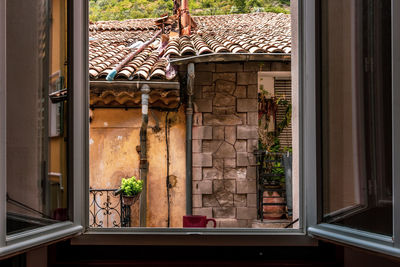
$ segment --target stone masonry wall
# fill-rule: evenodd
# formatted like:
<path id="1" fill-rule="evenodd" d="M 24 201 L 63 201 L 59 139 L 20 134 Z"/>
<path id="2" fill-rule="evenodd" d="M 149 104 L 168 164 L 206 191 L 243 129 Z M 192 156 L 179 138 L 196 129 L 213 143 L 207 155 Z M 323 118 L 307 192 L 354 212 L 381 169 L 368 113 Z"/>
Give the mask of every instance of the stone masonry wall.
<path id="1" fill-rule="evenodd" d="M 278 62 L 246 63 L 239 62 L 237 63 L 206 63 L 196 64 L 195 93 L 194 99 L 195 107 L 193 131 L 193 215 L 205 215 L 210 218 L 215 218 L 218 222 L 217 227 L 238 227 L 242 228 L 251 227 L 253 221 L 257 218 L 256 203 L 256 162 L 252 152 L 257 148 L 258 140 L 257 128 L 258 122 L 257 75 L 258 71 L 290 71 L 290 62 Z"/>

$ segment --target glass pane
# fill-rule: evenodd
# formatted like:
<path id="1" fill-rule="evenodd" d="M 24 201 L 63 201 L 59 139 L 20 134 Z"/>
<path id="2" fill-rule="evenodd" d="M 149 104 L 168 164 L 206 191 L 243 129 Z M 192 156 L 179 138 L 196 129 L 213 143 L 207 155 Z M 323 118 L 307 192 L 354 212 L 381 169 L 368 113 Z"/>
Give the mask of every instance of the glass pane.
<path id="1" fill-rule="evenodd" d="M 90 96 L 89 169 L 89 227 L 98 228 L 131 227 L 200 228 L 299 228 L 299 184 L 297 148 L 298 135 L 292 135 L 292 91 L 290 55 L 292 49 L 290 14 L 270 12 L 265 2 L 234 1 L 167 1 L 170 5 L 153 5 L 151 0 L 139 5 L 134 1 L 103 1 L 90 0 L 89 51 Z M 149 94 L 148 108 L 145 102 L 141 90 L 147 82 L 152 87 Z M 196 62 L 194 80 L 188 82 L 188 62 Z M 289 12 L 290 1 L 285 1 L 274 11 Z M 136 179 L 143 183 L 141 190 L 127 190 L 126 179 L 130 179 L 132 188 L 138 188 Z M 251 61 L 242 54 L 251 54 Z M 173 83 L 181 84 L 179 90 Z"/>
<path id="2" fill-rule="evenodd" d="M 392 236 L 392 200 L 391 101 L 391 0 L 341 0 L 335 1 L 321 0 L 322 50 L 322 84 L 323 186 L 323 221 Z"/>
<path id="3" fill-rule="evenodd" d="M 65 0 L 38 0 L 34 1 L 14 0 L 7 2 L 7 123 L 7 234 L 12 234 L 68 219 L 67 202 L 67 184 L 66 157 L 67 153 L 66 132 L 66 104 L 65 79 L 67 69 L 66 65 L 65 22 Z"/>

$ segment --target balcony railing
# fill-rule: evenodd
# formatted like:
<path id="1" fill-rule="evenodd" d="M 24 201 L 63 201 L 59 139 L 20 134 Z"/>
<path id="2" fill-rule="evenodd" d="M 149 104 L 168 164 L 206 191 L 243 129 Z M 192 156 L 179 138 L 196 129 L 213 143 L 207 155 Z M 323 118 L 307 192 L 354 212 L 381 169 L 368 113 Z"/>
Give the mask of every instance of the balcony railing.
<path id="1" fill-rule="evenodd" d="M 131 222 L 130 219 L 130 207 L 122 204 L 122 196 L 120 195 L 116 196 L 113 194 L 116 189 L 89 189 L 89 227 L 94 228 L 105 228 L 126 227 L 130 227 Z"/>
<path id="2" fill-rule="evenodd" d="M 290 219 L 292 216 L 292 153 L 283 153 L 269 152 L 265 150 L 256 150 L 254 153 L 257 159 L 257 210 L 258 218 L 262 221 L 265 219 Z"/>

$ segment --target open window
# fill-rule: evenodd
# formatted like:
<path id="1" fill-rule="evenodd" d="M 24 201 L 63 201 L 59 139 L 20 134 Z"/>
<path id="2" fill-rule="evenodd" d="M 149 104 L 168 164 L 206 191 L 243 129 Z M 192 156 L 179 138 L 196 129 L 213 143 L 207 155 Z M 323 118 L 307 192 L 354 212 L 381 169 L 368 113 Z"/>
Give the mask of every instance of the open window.
<path id="1" fill-rule="evenodd" d="M 87 109 L 85 109 L 87 80 L 85 73 L 87 60 L 86 45 L 87 5 L 81 1 L 53 0 L 40 0 L 36 1 L 3 1 L 0 5 L 0 14 L 1 102 L 0 134 L 1 142 L 1 180 L 0 257 L 82 232 L 83 228 L 82 217 L 80 213 L 85 181 L 85 165 L 86 121 Z"/>
<path id="2" fill-rule="evenodd" d="M 305 63 L 305 73 L 312 75 L 312 79 L 306 79 L 307 90 L 315 89 L 316 109 L 316 164 L 318 172 L 315 171 L 318 206 L 313 207 L 317 212 L 317 225 L 309 228 L 309 233 L 327 239 L 398 256 L 398 229 L 399 213 L 395 207 L 398 191 L 398 133 L 397 104 L 399 100 L 398 90 L 399 56 L 398 51 L 399 31 L 398 27 L 399 7 L 397 1 L 322 1 L 309 1 L 304 7 L 305 12 L 315 13 L 314 19 L 305 19 L 305 31 L 313 41 L 305 42 L 312 46 L 306 48 Z M 319 25 L 313 29 L 312 25 Z"/>

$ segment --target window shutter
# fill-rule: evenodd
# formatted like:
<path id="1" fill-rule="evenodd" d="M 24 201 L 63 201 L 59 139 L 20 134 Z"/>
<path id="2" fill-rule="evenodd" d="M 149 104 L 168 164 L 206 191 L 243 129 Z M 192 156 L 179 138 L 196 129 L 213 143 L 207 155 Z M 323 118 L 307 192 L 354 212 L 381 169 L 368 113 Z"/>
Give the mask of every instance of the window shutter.
<path id="1" fill-rule="evenodd" d="M 274 84 L 275 96 L 279 99 L 286 99 L 290 105 L 292 100 L 291 91 L 291 78 L 275 78 Z M 278 138 L 280 139 L 281 148 L 287 148 L 292 147 L 292 127 L 291 122 L 281 133 Z M 279 104 L 276 115 L 276 125 L 278 126 L 285 118 L 286 111 L 287 109 L 287 105 Z"/>

